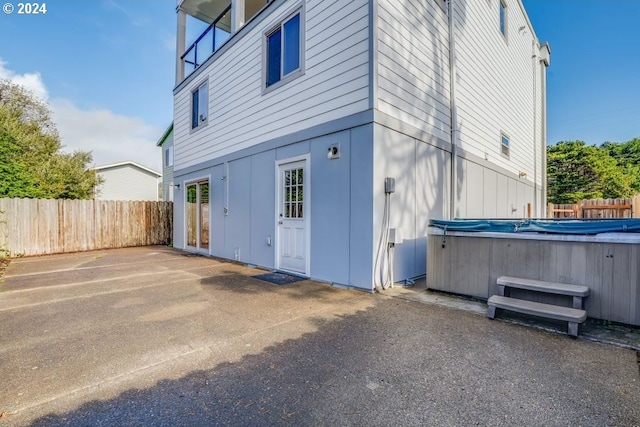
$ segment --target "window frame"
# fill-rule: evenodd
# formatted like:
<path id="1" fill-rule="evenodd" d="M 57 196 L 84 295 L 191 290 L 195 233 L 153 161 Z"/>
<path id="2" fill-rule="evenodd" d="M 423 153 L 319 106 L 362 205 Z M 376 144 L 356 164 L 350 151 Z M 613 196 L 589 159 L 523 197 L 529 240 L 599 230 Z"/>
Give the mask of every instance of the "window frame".
<path id="1" fill-rule="evenodd" d="M 505 0 L 499 0 L 498 3 L 499 11 L 498 18 L 498 24 L 499 22 L 498 28 L 505 41 L 509 40 L 508 39 L 508 6 Z M 504 19 L 502 18 L 504 13 Z"/>
<path id="2" fill-rule="evenodd" d="M 510 159 L 510 138 L 505 132 L 501 132 L 500 135 L 500 154 L 504 157 L 508 159 Z M 505 139 L 507 143 L 505 145 L 504 143 Z M 505 146 L 506 148 L 506 154 L 505 151 Z"/>
<path id="3" fill-rule="evenodd" d="M 172 167 L 173 165 L 173 145 L 170 146 L 165 148 L 164 153 L 165 153 L 164 166 L 165 167 Z"/>
<path id="4" fill-rule="evenodd" d="M 190 95 L 190 132 L 194 132 L 204 127 L 208 124 L 209 108 L 209 97 L 208 82 L 208 78 L 201 81 L 191 90 Z M 196 93 L 198 93 L 198 112 L 197 110 L 199 120 L 197 125 L 195 127 L 193 122 L 194 116 L 194 104 L 193 100 Z M 203 102 L 200 98 L 202 87 L 206 87 L 206 101 Z M 200 109 L 203 105 L 206 106 L 206 114 L 204 120 L 202 120 L 202 115 Z"/>
<path id="5" fill-rule="evenodd" d="M 264 95 L 272 91 L 305 74 L 306 29 L 305 22 L 305 14 L 304 5 L 298 4 L 276 24 L 271 26 L 263 33 L 262 42 L 262 94 Z M 284 33 L 284 28 L 285 24 L 292 20 L 297 15 L 299 15 L 299 64 L 298 68 L 284 75 L 284 44 L 285 40 Z M 269 37 L 278 31 L 279 29 L 281 33 L 280 50 L 280 79 L 270 85 L 267 86 L 269 66 L 269 54 L 268 47 Z"/>

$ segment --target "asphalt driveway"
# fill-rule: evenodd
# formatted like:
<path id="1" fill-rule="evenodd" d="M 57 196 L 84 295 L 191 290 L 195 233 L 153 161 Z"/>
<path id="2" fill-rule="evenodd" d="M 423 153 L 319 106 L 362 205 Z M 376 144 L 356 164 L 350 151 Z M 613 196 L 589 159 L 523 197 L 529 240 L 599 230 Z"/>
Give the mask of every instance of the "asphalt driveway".
<path id="1" fill-rule="evenodd" d="M 489 319 L 481 315 L 395 297 L 339 289 L 311 281 L 278 286 L 250 277 L 263 271 L 160 247 L 148 247 L 18 259 L 11 263 L 0 286 L 0 425 L 72 426 L 331 425 L 640 425 L 640 378 L 636 352 Z"/>

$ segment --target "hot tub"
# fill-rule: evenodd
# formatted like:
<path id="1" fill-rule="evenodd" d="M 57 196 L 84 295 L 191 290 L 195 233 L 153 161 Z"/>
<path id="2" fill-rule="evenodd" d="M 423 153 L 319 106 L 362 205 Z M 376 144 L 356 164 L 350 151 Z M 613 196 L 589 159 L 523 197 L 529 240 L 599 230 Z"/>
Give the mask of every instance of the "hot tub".
<path id="1" fill-rule="evenodd" d="M 448 221 L 432 220 L 429 227 L 427 265 L 427 288 L 486 299 L 497 292 L 496 278 L 504 275 L 548 281 L 585 285 L 590 288 L 590 294 L 585 301 L 585 308 L 589 317 L 640 326 L 640 219 L 623 220 L 568 221 L 526 220 L 462 220 Z M 557 304 L 562 297 L 537 295 L 533 299 Z"/>

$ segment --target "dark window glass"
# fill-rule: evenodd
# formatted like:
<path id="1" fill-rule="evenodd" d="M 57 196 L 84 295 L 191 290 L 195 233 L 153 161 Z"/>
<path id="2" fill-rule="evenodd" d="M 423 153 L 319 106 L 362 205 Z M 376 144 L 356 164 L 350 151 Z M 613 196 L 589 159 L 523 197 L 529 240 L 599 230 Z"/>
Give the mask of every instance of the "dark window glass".
<path id="1" fill-rule="evenodd" d="M 298 14 L 284 24 L 284 48 L 283 75 L 286 75 L 300 68 L 300 15 Z"/>
<path id="2" fill-rule="evenodd" d="M 192 128 L 196 128 L 198 126 L 199 120 L 199 93 L 200 92 L 196 91 L 192 93 Z"/>
<path id="3" fill-rule="evenodd" d="M 501 140 L 501 144 L 502 154 L 509 156 L 509 143 L 510 143 L 508 138 L 504 136 L 502 136 Z"/>
<path id="4" fill-rule="evenodd" d="M 501 0 L 500 5 L 500 30 L 502 34 L 506 36 L 506 6 Z"/>
<path id="5" fill-rule="evenodd" d="M 279 29 L 268 36 L 267 51 L 267 79 L 266 84 L 269 86 L 277 82 L 281 79 L 281 30 Z"/>
<path id="6" fill-rule="evenodd" d="M 208 113 L 208 88 L 207 84 L 203 84 L 198 90 L 199 96 L 199 106 L 198 110 L 199 114 L 199 123 L 203 123 L 207 121 Z"/>

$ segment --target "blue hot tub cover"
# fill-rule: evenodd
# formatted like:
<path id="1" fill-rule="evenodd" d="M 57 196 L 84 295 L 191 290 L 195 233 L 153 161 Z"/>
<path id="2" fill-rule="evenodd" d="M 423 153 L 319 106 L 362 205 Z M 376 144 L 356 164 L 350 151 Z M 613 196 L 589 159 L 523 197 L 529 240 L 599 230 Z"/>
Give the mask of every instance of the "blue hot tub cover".
<path id="1" fill-rule="evenodd" d="M 532 232 L 556 234 L 589 235 L 602 233 L 629 232 L 640 233 L 640 219 L 585 220 L 546 220 L 528 219 L 512 220 L 472 219 L 438 220 L 434 219 L 429 221 L 429 225 L 446 231 L 493 232 L 517 233 L 524 232 Z"/>

